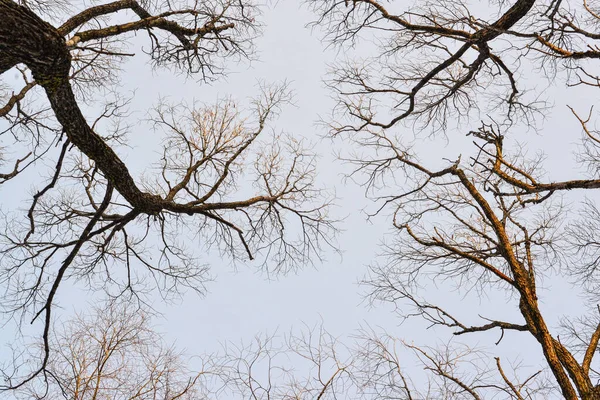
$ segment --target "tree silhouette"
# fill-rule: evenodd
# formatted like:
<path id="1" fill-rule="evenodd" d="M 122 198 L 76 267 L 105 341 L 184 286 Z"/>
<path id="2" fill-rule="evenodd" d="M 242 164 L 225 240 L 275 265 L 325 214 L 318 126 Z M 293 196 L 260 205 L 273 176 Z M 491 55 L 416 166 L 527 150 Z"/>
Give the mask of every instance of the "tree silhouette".
<path id="1" fill-rule="evenodd" d="M 538 118 L 554 111 L 542 98 L 547 79 L 569 91 L 599 86 L 593 65 L 600 52 L 597 45 L 599 17 L 596 8 L 587 2 L 523 0 L 492 2 L 482 9 L 461 1 L 441 1 L 404 4 L 374 0 L 330 1 L 309 0 L 318 17 L 316 24 L 325 28 L 331 44 L 345 48 L 367 38 L 378 44 L 370 47 L 371 58 L 343 62 L 332 70 L 329 82 L 338 102 L 329 126 L 332 135 L 356 143 L 362 151 L 345 159 L 355 167 L 350 176 L 360 181 L 377 204 L 374 214 L 389 215 L 393 231 L 384 250 L 387 261 L 372 265 L 365 281 L 371 300 L 394 303 L 402 317 L 419 317 L 432 326 L 446 327 L 461 338 L 492 330 L 509 331 L 534 337 L 557 386 L 564 399 L 599 399 L 598 377 L 593 364 L 600 337 L 599 315 L 594 303 L 597 298 L 597 210 L 593 200 L 573 199 L 575 206 L 565 207 L 563 192 L 576 189 L 589 191 L 600 187 L 597 177 L 599 134 L 592 129 L 593 114 L 583 117 L 572 107 L 573 129 L 584 128 L 583 142 L 576 156 L 589 170 L 567 181 L 553 180 L 544 170 L 543 157 L 531 155 L 535 149 L 519 141 L 524 130 L 536 130 Z M 490 309 L 481 317 L 429 302 L 425 288 L 445 281 L 461 293 L 503 294 L 514 316 L 508 322 L 494 317 L 498 310 Z M 571 284 L 575 294 L 583 286 L 590 295 L 580 310 L 565 318 L 563 330 L 551 327 L 540 307 L 540 297 L 561 295 L 540 287 L 540 281 L 551 272 Z M 450 398 L 489 398 L 488 386 L 457 379 L 432 357 L 422 355 L 435 365 L 428 370 L 457 388 Z M 527 387 L 537 380 L 524 377 L 512 384 L 499 362 L 488 364 L 506 390 L 502 398 L 533 398 Z M 450 149 L 444 159 L 434 159 L 421 144 L 428 139 L 458 141 L 460 130 L 473 139 L 471 145 L 463 140 L 458 154 Z M 591 310 L 582 320 L 577 314 Z"/>
<path id="2" fill-rule="evenodd" d="M 365 329 L 356 335 L 355 345 L 343 345 L 321 328 L 288 337 L 283 347 L 273 346 L 272 338 L 259 338 L 253 346 L 226 351 L 219 363 L 220 393 L 257 398 L 312 398 L 434 399 L 532 398 L 600 399 L 597 359 L 600 325 L 597 304 L 600 212 L 592 197 L 599 187 L 600 133 L 595 130 L 592 102 L 588 110 L 566 108 L 574 130 L 583 132 L 574 157 L 586 170 L 565 181 L 546 173 L 543 153 L 523 133 L 531 130 L 547 138 L 541 120 L 560 111 L 543 98 L 552 88 L 592 97 L 600 78 L 594 71 L 598 49 L 600 10 L 586 1 L 554 0 L 542 3 L 533 0 L 491 1 L 481 8 L 462 1 L 445 0 L 403 3 L 374 0 L 307 0 L 330 44 L 349 54 L 354 45 L 364 45 L 366 57 L 341 61 L 332 68 L 327 81 L 338 102 L 327 125 L 333 140 L 355 144 L 356 151 L 340 151 L 351 169 L 347 176 L 363 185 L 375 208 L 369 218 L 389 220 L 390 230 L 380 261 L 372 264 L 363 282 L 369 301 L 391 303 L 403 319 L 418 319 L 437 332 L 445 330 L 457 340 L 429 348 L 415 340 Z M 8 388 L 26 388 L 35 376 L 48 375 L 51 350 L 51 312 L 57 290 L 64 279 L 81 279 L 114 297 L 140 293 L 139 271 L 154 278 L 158 287 L 172 291 L 183 285 L 200 291 L 206 270 L 177 238 L 184 224 L 232 256 L 267 254 L 266 267 L 283 271 L 293 262 L 305 262 L 332 228 L 319 192 L 313 185 L 314 157 L 293 140 L 257 146 L 268 123 L 289 95 L 285 87 L 265 87 L 248 115 L 230 100 L 199 108 L 162 103 L 155 109 L 150 121 L 166 135 L 156 180 L 138 184 L 116 151 L 126 131 L 122 125 L 100 133 L 103 120 L 125 118 L 125 103 L 117 98 L 95 122 L 84 116 L 79 106 L 99 85 L 116 81 L 119 61 L 128 56 L 123 46 L 130 32 L 147 32 L 151 45 L 148 54 L 156 67 L 174 67 L 210 80 L 220 74 L 223 60 L 249 55 L 256 28 L 254 7 L 243 1 L 186 4 L 118 1 L 88 8 L 54 27 L 44 20 L 54 21 L 68 3 L 0 1 L 0 72 L 19 71 L 24 85 L 6 97 L 1 112 L 19 155 L 12 157 L 0 179 L 7 185 L 52 156 L 56 167 L 47 185 L 35 191 L 25 216 L 7 217 L 2 256 L 3 276 L 10 289 L 2 302 L 8 310 L 31 318 L 45 317 L 41 364 L 22 379 L 10 380 Z M 533 372 L 476 348 L 476 343 L 490 339 L 489 332 L 500 332 L 494 343 L 533 338 L 544 364 Z M 562 296 L 543 285 L 547 276 L 566 282 L 582 304 L 557 325 L 542 303 L 552 296 Z M 431 302 L 429 287 L 450 287 L 463 296 L 505 298 L 478 316 L 469 308 Z M 240 200 L 236 183 L 251 165 L 257 194 Z M 441 141 L 460 144 L 459 152 L 448 149 L 439 158 L 428 150 Z M 50 105 L 25 105 L 34 91 L 44 92 Z M 284 359 L 298 356 L 308 364 L 303 371 L 289 367 Z M 299 242 L 289 237 L 288 220 L 298 221 Z M 406 364 L 411 358 L 426 372 L 421 380 Z M 129 23 L 111 18 L 125 10 Z"/>
<path id="3" fill-rule="evenodd" d="M 25 171 L 52 163 L 54 167 L 47 182 L 35 189 L 25 213 L 14 212 L 4 215 L 1 256 L 2 280 L 8 289 L 1 302 L 6 312 L 19 314 L 23 321 L 43 320 L 43 354 L 37 367 L 20 381 L 13 376 L 7 388 L 15 388 L 46 372 L 51 350 L 52 311 L 60 288 L 66 280 L 79 281 L 114 298 L 134 294 L 143 304 L 142 292 L 156 288 L 166 296 L 184 287 L 201 292 L 208 273 L 201 256 L 211 247 L 235 258 L 263 258 L 265 267 L 272 271 L 285 271 L 303 264 L 331 239 L 331 222 L 327 217 L 328 200 L 314 184 L 314 155 L 301 142 L 290 137 L 270 135 L 269 127 L 280 108 L 291 99 L 287 85 L 262 85 L 259 94 L 247 108 L 227 98 L 210 107 L 160 103 L 151 114 L 150 122 L 165 138 L 151 181 L 141 182 L 132 175 L 118 152 L 129 130 L 127 102 L 118 92 L 119 65 L 131 54 L 124 49 L 135 33 L 146 34 L 150 46 L 144 48 L 155 68 L 172 68 L 210 81 L 223 73 L 224 62 L 252 55 L 252 40 L 257 32 L 257 7 L 246 1 L 161 2 L 121 0 L 93 6 L 74 12 L 75 3 L 63 2 L 1 0 L 0 5 L 0 74 L 18 70 L 24 85 L 11 93 L 7 86 L 0 115 L 8 126 L 1 131 L 8 171 L 0 176 L 0 183 L 6 187 L 17 183 Z M 108 90 L 115 91 L 99 116 L 84 115 L 80 104 L 98 100 Z M 203 249 L 185 242 L 182 233 L 187 231 L 201 239 Z"/>

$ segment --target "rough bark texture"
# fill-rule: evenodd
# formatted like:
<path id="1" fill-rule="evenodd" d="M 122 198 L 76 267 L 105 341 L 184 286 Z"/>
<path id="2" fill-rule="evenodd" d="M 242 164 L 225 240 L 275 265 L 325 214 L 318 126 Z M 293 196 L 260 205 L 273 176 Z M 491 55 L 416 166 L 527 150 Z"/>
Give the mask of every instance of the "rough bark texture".
<path id="1" fill-rule="evenodd" d="M 71 142 L 96 163 L 99 168 L 118 191 L 133 207 L 143 212 L 152 213 L 162 210 L 162 200 L 159 196 L 143 192 L 136 185 L 126 166 L 111 148 L 91 129 L 78 106 L 69 81 L 69 75 L 71 64 L 71 57 L 65 41 L 56 28 L 44 21 L 32 12 L 10 0 L 0 0 L 0 73 L 19 63 L 25 64 L 32 72 L 35 79 L 45 90 L 56 117 Z"/>

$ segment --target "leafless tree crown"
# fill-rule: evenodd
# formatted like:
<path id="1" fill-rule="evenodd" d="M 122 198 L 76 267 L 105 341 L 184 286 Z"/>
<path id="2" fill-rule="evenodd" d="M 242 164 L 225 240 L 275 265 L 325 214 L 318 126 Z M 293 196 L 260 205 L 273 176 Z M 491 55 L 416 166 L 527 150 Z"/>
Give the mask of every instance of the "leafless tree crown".
<path id="1" fill-rule="evenodd" d="M 575 159 L 586 164 L 589 173 L 564 181 L 552 180 L 544 170 L 543 157 L 531 157 L 538 150 L 514 139 L 528 129 L 545 135 L 539 118 L 555 111 L 543 98 L 550 81 L 568 93 L 598 88 L 594 65 L 600 53 L 597 42 L 599 15 L 595 5 L 585 1 L 547 1 L 524 0 L 491 2 L 480 8 L 462 1 L 429 1 L 404 3 L 369 0 L 328 1 L 310 0 L 309 4 L 319 16 L 315 24 L 324 28 L 332 45 L 347 48 L 369 38 L 372 57 L 362 60 L 350 59 L 333 68 L 329 80 L 338 104 L 328 125 L 332 135 L 355 142 L 360 150 L 344 159 L 355 167 L 350 176 L 363 183 L 377 204 L 374 215 L 389 216 L 394 229 L 385 249 L 385 262 L 374 264 L 364 282 L 371 300 L 395 303 L 403 318 L 420 317 L 432 327 L 446 327 L 461 339 L 493 329 L 518 335 L 530 334 L 538 343 L 557 390 L 566 399 L 598 399 L 598 374 L 593 366 L 600 333 L 599 314 L 593 302 L 597 299 L 597 209 L 592 200 L 575 199 L 580 216 L 565 206 L 563 192 L 598 189 L 598 133 L 592 129 L 594 113 L 571 108 L 565 110 L 572 121 L 571 143 L 579 138 L 573 132 L 583 131 L 583 142 Z M 468 313 L 428 302 L 425 289 L 433 284 L 449 284 L 463 293 L 504 293 L 513 308 L 514 320 L 506 321 L 494 317 L 494 309 L 469 321 Z M 539 305 L 544 296 L 559 295 L 538 287 L 548 274 L 572 283 L 574 294 L 582 287 L 589 292 L 591 314 L 579 320 L 579 311 L 565 318 L 564 328 L 550 326 Z M 473 144 L 437 161 L 418 140 L 459 140 L 455 131 L 464 131 Z M 528 384 L 538 385 L 536 377 L 513 380 L 497 360 L 496 376 L 510 398 L 534 398 L 536 391 L 527 389 Z M 484 384 L 455 380 L 434 367 L 431 372 L 461 387 L 455 398 L 489 398 Z"/>
<path id="2" fill-rule="evenodd" d="M 228 370 L 228 389 L 253 398 L 495 398 L 533 399 L 561 396 L 570 400 L 600 398 L 596 353 L 600 336 L 600 314 L 597 308 L 600 212 L 592 196 L 599 187 L 600 133 L 596 130 L 594 109 L 566 108 L 574 132 L 581 132 L 581 143 L 574 158 L 587 168 L 580 175 L 566 180 L 553 179 L 544 169 L 544 157 L 526 141 L 517 142 L 528 129 L 544 136 L 543 118 L 556 112 L 545 96 L 551 83 L 563 92 L 592 93 L 600 84 L 594 66 L 600 55 L 600 9 L 586 0 L 494 1 L 477 8 L 463 1 L 306 0 L 331 45 L 345 50 L 368 43 L 369 58 L 344 60 L 333 67 L 327 81 L 338 101 L 328 124 L 332 137 L 358 145 L 356 152 L 343 157 L 353 168 L 348 175 L 361 183 L 376 203 L 372 218 L 389 217 L 392 232 L 384 249 L 384 262 L 372 264 L 364 282 L 370 300 L 392 303 L 403 318 L 419 318 L 434 330 L 446 329 L 459 340 L 498 330 L 501 340 L 526 335 L 537 343 L 543 366 L 532 374 L 456 341 L 440 348 L 430 348 L 366 330 L 343 357 L 326 331 L 290 338 L 291 345 L 280 351 L 303 356 L 317 372 L 306 380 L 274 362 L 269 340 L 258 340 L 258 351 L 240 352 L 237 369 Z M 287 96 L 285 88 L 266 88 L 246 119 L 229 100 L 200 109 L 161 104 L 151 116 L 154 126 L 166 134 L 158 178 L 144 185 L 137 183 L 115 151 L 124 131 L 97 132 L 102 120 L 124 113 L 123 102 L 111 103 L 95 125 L 83 116 L 77 101 L 84 101 L 100 79 L 116 79 L 114 64 L 128 55 L 122 45 L 130 32 L 147 32 L 151 43 L 149 54 L 153 63 L 213 77 L 224 58 L 247 54 L 256 25 L 253 6 L 239 1 L 163 5 L 122 0 L 91 7 L 52 27 L 62 3 L 0 1 L 0 72 L 19 70 L 24 86 L 6 97 L 0 114 L 10 125 L 3 135 L 32 144 L 11 161 L 0 182 L 10 184 L 25 170 L 53 156 L 56 167 L 47 185 L 35 191 L 24 219 L 18 220 L 4 233 L 3 276 L 9 284 L 8 308 L 45 317 L 43 363 L 38 372 L 48 373 L 51 307 L 60 282 L 69 277 L 105 284 L 114 296 L 135 287 L 140 265 L 165 289 L 187 284 L 197 289 L 206 272 L 176 240 L 181 224 L 193 224 L 204 239 L 233 254 L 261 250 L 271 256 L 272 269 L 286 268 L 288 260 L 305 260 L 330 226 L 323 203 L 309 206 L 319 195 L 313 184 L 313 157 L 292 140 L 283 146 L 279 140 L 248 162 L 252 147 Z M 430 284 L 451 285 L 462 294 L 503 295 L 513 316 L 509 321 L 490 314 L 476 316 L 429 301 L 423 288 Z M 545 296 L 557 296 L 542 285 L 548 275 L 571 283 L 574 293 L 585 293 L 584 305 L 556 327 L 540 306 Z M 436 161 L 419 140 L 458 140 L 456 132 L 466 132 L 470 147 Z M 236 179 L 252 164 L 258 195 L 238 200 Z M 427 372 L 422 386 L 402 366 L 400 351 L 412 352 Z M 28 92 L 44 91 L 50 106 L 26 107 Z M 292 216 L 299 224 L 300 244 L 290 242 L 284 227 Z M 146 257 L 149 243 L 159 243 L 158 265 Z M 266 380 L 261 381 L 251 368 L 266 361 Z M 116 11 L 126 11 L 130 22 L 111 22 Z M 589 194 L 587 201 L 572 195 L 573 191 Z"/>
<path id="3" fill-rule="evenodd" d="M 20 381 L 11 378 L 5 388 L 15 388 L 42 374 L 47 377 L 51 350 L 52 310 L 66 281 L 79 282 L 94 290 L 102 290 L 111 298 L 134 295 L 142 305 L 145 291 L 157 289 L 167 298 L 185 287 L 202 293 L 209 276 L 205 259 L 209 251 L 217 251 L 225 257 L 262 260 L 262 266 L 272 272 L 286 272 L 319 257 L 321 244 L 330 244 L 332 230 L 327 195 L 315 185 L 315 155 L 302 141 L 274 133 L 273 120 L 291 97 L 287 85 L 260 84 L 257 96 L 246 105 L 229 98 L 212 105 L 158 104 L 146 123 L 164 138 L 161 154 L 156 155 L 150 179 L 135 178 L 121 155 L 132 124 L 127 101 L 118 90 L 120 66 L 130 56 L 134 35 L 147 37 L 140 52 L 145 52 L 155 68 L 167 68 L 205 80 L 218 79 L 228 61 L 253 56 L 253 39 L 259 31 L 259 7 L 249 1 L 146 1 L 124 0 L 100 3 L 75 11 L 82 4 L 70 1 L 2 0 L 0 4 L 0 74 L 19 73 L 22 87 L 9 80 L 2 88 L 2 170 L 0 180 L 3 189 L 22 187 L 28 174 L 53 166 L 45 182 L 38 182 L 22 210 L 2 210 L 0 278 L 5 289 L 1 303 L 4 311 L 28 323 L 40 320 L 43 326 L 43 352 L 40 365 Z M 100 104 L 100 115 L 85 115 L 83 110 L 98 109 L 98 96 L 113 99 Z"/>

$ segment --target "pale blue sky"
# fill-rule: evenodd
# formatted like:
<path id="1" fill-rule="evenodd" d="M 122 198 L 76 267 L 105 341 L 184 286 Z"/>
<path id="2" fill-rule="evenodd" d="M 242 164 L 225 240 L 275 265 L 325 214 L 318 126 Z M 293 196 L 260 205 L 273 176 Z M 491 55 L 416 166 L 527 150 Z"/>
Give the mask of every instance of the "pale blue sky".
<path id="1" fill-rule="evenodd" d="M 213 254 L 206 260 L 216 281 L 207 283 L 208 293 L 203 298 L 189 292 L 179 301 L 165 306 L 157 295 L 154 304 L 165 316 L 156 320 L 157 329 L 189 355 L 218 351 L 223 341 L 248 341 L 258 333 L 288 330 L 322 322 L 332 334 L 347 337 L 362 325 L 380 326 L 390 333 L 416 343 L 434 345 L 439 341 L 446 341 L 449 335 L 437 336 L 441 331 L 424 331 L 422 324 L 407 323 L 401 326 L 388 305 L 370 309 L 364 304 L 357 283 L 378 253 L 378 246 L 389 226 L 384 214 L 367 224 L 362 209 L 368 205 L 359 186 L 341 181 L 345 166 L 334 160 L 332 142 L 323 138 L 325 131 L 316 123 L 320 115 L 326 118 L 333 104 L 322 81 L 330 62 L 346 55 L 325 47 L 321 32 L 304 27 L 315 16 L 293 1 L 281 0 L 263 14 L 264 34 L 256 42 L 258 60 L 229 65 L 229 77 L 208 85 L 162 70 L 152 72 L 143 53 L 125 65 L 122 77 L 124 92 L 136 90 L 132 104 L 133 118 L 143 118 L 147 109 L 155 105 L 161 95 L 171 99 L 211 103 L 216 98 L 230 95 L 242 102 L 255 94 L 257 81 L 276 82 L 287 80 L 295 94 L 293 107 L 287 105 L 273 127 L 313 141 L 320 156 L 319 179 L 321 183 L 336 193 L 338 199 L 334 211 L 337 217 L 346 217 L 338 226 L 341 230 L 337 242 L 342 252 L 341 256 L 329 250 L 324 253 L 325 260 L 288 275 L 268 278 L 266 274 L 258 272 L 251 262 L 232 263 Z M 554 97 L 551 90 L 549 94 L 561 114 L 549 117 L 544 137 L 522 136 L 534 147 L 544 145 L 549 158 L 548 169 L 558 179 L 573 176 L 564 165 L 564 146 L 575 143 L 579 136 L 565 139 L 564 131 L 574 132 L 574 124 L 563 111 L 565 103 L 576 105 L 582 99 Z M 514 315 L 520 323 L 514 304 L 506 308 L 507 299 L 497 293 L 478 301 L 476 294 L 462 297 L 441 284 L 439 288 L 428 287 L 430 301 L 437 300 L 466 315 L 475 315 L 482 310 L 493 309 L 497 318 Z M 148 155 L 159 150 L 160 136 L 144 129 L 134 129 L 130 137 L 131 150 L 125 157 L 134 173 L 141 174 L 147 165 Z M 477 337 L 477 344 L 506 357 L 532 349 L 533 339 L 514 341 L 510 332 L 500 346 L 494 346 L 498 332 Z M 564 282 L 550 280 L 543 282 L 550 289 L 541 297 L 543 306 L 558 320 L 561 314 L 570 312 L 577 298 L 567 301 L 561 296 L 554 296 L 565 288 Z M 89 298 L 85 291 L 70 289 L 61 291 L 57 301 L 66 314 L 85 306 Z M 447 152 L 460 153 L 461 144 L 470 143 L 468 139 L 448 144 L 444 140 L 435 145 L 426 143 L 429 158 L 435 163 L 447 156 Z M 7 191 L 24 190 L 30 187 L 23 181 L 21 188 L 0 186 L 3 207 L 9 205 L 12 194 Z M 0 333 L 1 342 L 10 343 L 15 335 L 10 323 Z M 363 45 L 355 53 L 368 52 L 368 45 Z"/>

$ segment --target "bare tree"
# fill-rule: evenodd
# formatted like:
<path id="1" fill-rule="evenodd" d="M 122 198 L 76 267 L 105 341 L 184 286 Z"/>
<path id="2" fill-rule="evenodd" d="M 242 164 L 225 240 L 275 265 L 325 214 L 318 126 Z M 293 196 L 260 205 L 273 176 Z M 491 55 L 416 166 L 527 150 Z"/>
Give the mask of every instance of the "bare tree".
<path id="1" fill-rule="evenodd" d="M 39 182 L 24 211 L 4 210 L 3 217 L 0 278 L 5 289 L 1 302 L 4 311 L 26 322 L 42 321 L 43 351 L 37 367 L 3 385 L 4 389 L 14 389 L 36 377 L 48 376 L 52 351 L 51 332 L 53 308 L 66 281 L 80 282 L 113 298 L 131 294 L 143 305 L 145 291 L 157 289 L 167 297 L 186 287 L 201 293 L 208 277 L 203 257 L 211 248 L 234 258 L 263 258 L 263 266 L 271 271 L 286 271 L 310 260 L 331 237 L 331 222 L 327 217 L 327 199 L 314 184 L 315 161 L 313 153 L 298 140 L 271 134 L 270 123 L 291 96 L 285 84 L 277 86 L 262 85 L 258 96 L 246 107 L 228 98 L 213 105 L 158 104 L 148 122 L 164 136 L 163 151 L 154 164 L 152 177 L 143 181 L 134 177 L 120 155 L 133 122 L 129 119 L 128 102 L 118 91 L 120 65 L 130 54 L 134 34 L 146 34 L 149 45 L 142 47 L 156 68 L 170 68 L 208 80 L 219 77 L 227 61 L 252 56 L 252 40 L 258 30 L 258 8 L 247 0 L 181 1 L 150 1 L 118 0 L 76 10 L 80 2 L 32 0 L 0 0 L 0 74 L 19 74 L 23 86 L 17 89 L 9 79 L 2 85 L 1 106 L 3 155 L 0 183 L 3 190 L 12 190 L 32 169 L 46 175 L 45 165 L 53 165 L 45 182 Z M 99 114 L 84 115 L 82 105 L 97 104 L 105 98 L 113 99 L 100 104 Z M 186 243 L 185 234 L 193 234 L 202 245 Z"/>
<path id="2" fill-rule="evenodd" d="M 498 358 L 493 361 L 498 375 L 504 379 L 498 383 L 486 364 L 489 355 L 469 347 L 446 346 L 436 349 L 421 347 L 369 329 L 360 331 L 353 345 L 348 346 L 320 326 L 308 327 L 282 335 L 258 335 L 249 343 L 224 343 L 220 352 L 191 357 L 166 346 L 159 333 L 151 328 L 149 315 L 123 298 L 93 308 L 88 316 L 78 315 L 50 331 L 51 352 L 46 367 L 46 381 L 32 379 L 13 392 L 16 398 L 33 399 L 207 399 L 305 400 L 378 399 L 415 399 L 512 397 L 521 398 L 548 397 L 554 388 L 540 370 L 523 382 L 512 376 L 507 377 Z M 419 370 L 417 365 L 430 374 L 418 378 Z M 36 360 L 37 354 L 21 355 Z"/>
<path id="3" fill-rule="evenodd" d="M 32 381 L 16 392 L 18 397 L 40 399 L 142 399 L 198 399 L 204 396 L 207 385 L 217 374 L 217 367 L 204 362 L 200 371 L 190 373 L 184 359 L 173 347 L 166 347 L 159 334 L 152 329 L 148 315 L 131 303 L 112 301 L 93 308 L 89 316 L 78 315 L 53 330 L 50 340 L 52 351 L 47 363 L 47 382 Z"/>
<path id="4" fill-rule="evenodd" d="M 594 112 L 582 116 L 576 109 L 566 110 L 575 131 L 583 128 L 583 141 L 575 158 L 588 167 L 588 172 L 567 181 L 555 181 L 544 172 L 543 156 L 530 156 L 539 149 L 515 138 L 526 129 L 539 131 L 538 118 L 554 111 L 542 98 L 549 82 L 560 82 L 563 91 L 591 95 L 586 90 L 597 89 L 599 80 L 594 64 L 600 53 L 598 46 L 600 19 L 596 6 L 586 1 L 492 1 L 479 8 L 463 1 L 388 2 L 381 0 L 308 0 L 319 17 L 315 24 L 324 28 L 332 45 L 347 48 L 368 39 L 363 48 L 371 57 L 343 62 L 332 69 L 329 83 L 339 102 L 329 126 L 333 136 L 355 142 L 360 150 L 343 158 L 355 167 L 350 177 L 360 181 L 377 204 L 374 215 L 389 216 L 393 229 L 385 250 L 386 261 L 373 265 L 365 281 L 371 300 L 395 303 L 403 318 L 418 317 L 435 327 L 445 327 L 462 338 L 494 330 L 522 335 L 531 335 L 539 345 L 545 365 L 554 379 L 556 391 L 547 395 L 587 399 L 600 399 L 599 379 L 595 357 L 600 337 L 600 316 L 595 305 L 598 291 L 598 211 L 593 199 L 565 198 L 567 190 L 581 189 L 593 196 L 600 185 L 597 177 L 600 136 L 593 129 Z M 507 321 L 494 317 L 495 309 L 480 317 L 428 301 L 425 288 L 446 282 L 462 293 L 503 293 L 514 316 Z M 540 298 L 561 295 L 540 287 L 541 279 L 550 275 L 570 283 L 574 294 L 585 288 L 589 294 L 580 309 L 565 317 L 564 326 L 551 326 L 540 306 Z M 490 394 L 478 379 L 461 380 L 447 372 L 435 356 L 413 346 L 434 374 L 461 390 L 447 389 L 441 398 L 488 398 Z M 533 398 L 524 383 L 536 385 L 536 379 L 512 377 L 500 362 L 489 364 L 496 371 L 497 387 L 507 386 L 502 398 Z M 444 159 L 433 159 L 424 142 L 441 139 L 464 144 L 458 153 L 449 149 Z M 470 145 L 455 133 L 463 131 L 474 140 Z M 473 120 L 482 119 L 482 123 L 472 128 Z M 388 358 L 382 354 L 376 357 L 382 363 Z M 411 398 L 407 388 L 403 396 Z"/>
<path id="5" fill-rule="evenodd" d="M 340 357 L 334 341 L 323 332 L 292 338 L 281 351 L 262 338 L 252 347 L 225 353 L 224 391 L 256 398 L 535 398 L 600 399 L 596 353 L 600 336 L 600 317 L 596 307 L 598 287 L 598 209 L 592 198 L 583 201 L 566 193 L 575 189 L 590 193 L 599 188 L 600 134 L 594 128 L 594 111 L 568 110 L 576 128 L 584 133 L 576 158 L 588 171 L 567 181 L 555 180 L 544 171 L 544 156 L 533 156 L 529 142 L 516 142 L 517 131 L 538 130 L 538 121 L 554 109 L 544 100 L 544 83 L 561 82 L 563 91 L 596 90 L 600 79 L 593 68 L 598 51 L 600 11 L 586 1 L 555 0 L 543 3 L 533 0 L 493 1 L 479 9 L 461 1 L 445 0 L 402 4 L 380 0 L 307 0 L 334 46 L 349 47 L 368 37 L 372 58 L 345 61 L 333 68 L 329 83 L 339 102 L 329 126 L 334 137 L 355 142 L 361 150 L 344 158 L 355 167 L 350 176 L 362 183 L 376 203 L 372 218 L 389 216 L 393 232 L 384 251 L 385 261 L 373 264 L 364 282 L 371 300 L 393 303 L 403 318 L 417 318 L 462 340 L 499 330 L 498 342 L 526 335 L 537 342 L 544 366 L 538 371 L 522 370 L 493 355 L 455 342 L 434 349 L 369 331 L 360 334 L 351 356 Z M 289 260 L 304 261 L 329 226 L 321 205 L 301 208 L 320 194 L 311 184 L 314 168 L 311 156 L 292 142 L 285 157 L 281 148 L 255 154 L 255 162 L 241 164 L 287 95 L 281 88 L 265 89 L 247 121 L 229 101 L 176 114 L 183 108 L 161 103 L 150 118 L 166 137 L 159 179 L 142 185 L 136 182 L 115 150 L 124 136 L 124 125 L 99 133 L 106 119 L 126 116 L 124 104 L 118 97 L 93 124 L 84 117 L 78 104 L 89 100 L 99 84 L 117 80 L 118 62 L 128 55 L 123 45 L 131 32 L 147 32 L 151 45 L 149 53 L 154 65 L 179 68 L 210 79 L 220 72 L 222 59 L 248 55 L 256 26 L 254 8 L 245 2 L 162 3 L 119 1 L 92 7 L 52 26 L 65 2 L 0 0 L 0 72 L 18 71 L 24 86 L 4 96 L 5 104 L 0 110 L 16 143 L 30 143 L 10 161 L 0 180 L 5 185 L 54 155 L 56 167 L 48 183 L 35 193 L 25 218 L 6 227 L 2 257 L 4 280 L 9 283 L 7 309 L 45 318 L 42 363 L 29 377 L 49 373 L 51 309 L 60 283 L 67 278 L 83 279 L 115 296 L 144 289 L 138 267 L 169 292 L 183 284 L 197 289 L 206 272 L 176 239 L 181 225 L 190 224 L 211 243 L 235 255 L 243 251 L 253 258 L 256 249 L 274 257 L 274 269 L 287 268 Z M 430 301 L 422 288 L 431 283 L 449 283 L 461 293 L 502 294 L 513 317 L 504 321 L 492 309 L 480 317 Z M 555 327 L 539 304 L 544 297 L 555 295 L 540 284 L 551 274 L 587 294 L 583 306 Z M 460 140 L 455 132 L 465 132 L 473 142 L 442 159 L 429 159 L 419 140 Z M 235 196 L 243 165 L 254 165 L 258 195 L 238 200 Z M 303 376 L 273 360 L 281 354 L 302 356 L 313 368 Z M 422 380 L 402 366 L 402 350 L 413 354 L 427 374 Z M 283 227 L 287 215 L 299 220 L 300 244 L 292 244 Z M 25 105 L 36 89 L 44 92 L 49 104 Z M 111 19 L 124 10 L 131 22 Z M 255 367 L 263 362 L 267 372 L 257 373 Z"/>

